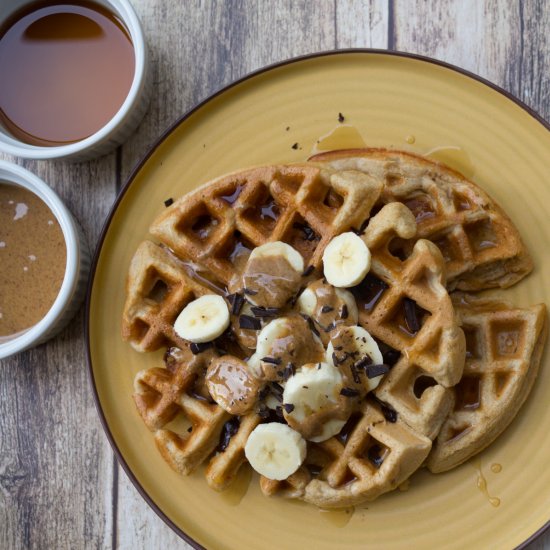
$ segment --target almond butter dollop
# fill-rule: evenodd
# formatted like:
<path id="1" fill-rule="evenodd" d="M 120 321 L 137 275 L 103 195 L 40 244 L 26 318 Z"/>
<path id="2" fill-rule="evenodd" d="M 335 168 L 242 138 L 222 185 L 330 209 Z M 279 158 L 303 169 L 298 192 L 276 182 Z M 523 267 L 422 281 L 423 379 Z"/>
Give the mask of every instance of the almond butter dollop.
<path id="1" fill-rule="evenodd" d="M 260 383 L 250 372 L 247 364 L 235 357 L 230 355 L 225 355 L 213 360 L 208 367 L 206 377 L 206 383 L 211 396 L 222 408 L 231 414 L 236 415 L 241 415 L 250 411 L 254 405 L 257 399 L 260 387 Z"/>

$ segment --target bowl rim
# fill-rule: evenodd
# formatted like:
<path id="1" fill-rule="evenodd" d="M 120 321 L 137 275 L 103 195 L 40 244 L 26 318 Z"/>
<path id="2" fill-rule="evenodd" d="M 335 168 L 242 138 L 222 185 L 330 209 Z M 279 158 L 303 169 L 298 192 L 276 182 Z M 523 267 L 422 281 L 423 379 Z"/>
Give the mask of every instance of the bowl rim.
<path id="1" fill-rule="evenodd" d="M 133 110 L 140 99 L 140 93 L 145 81 L 147 59 L 146 50 L 146 44 L 143 29 L 135 10 L 128 0 L 103 0 L 112 10 L 117 12 L 130 34 L 134 52 L 135 64 L 134 76 L 126 98 L 114 116 L 102 127 L 93 134 L 77 142 L 56 146 L 40 146 L 28 144 L 11 136 L 0 127 L 0 151 L 23 158 L 38 160 L 46 160 L 72 156 L 92 151 L 101 143 L 108 140 L 117 129 L 122 126 L 126 118 Z"/>
<path id="2" fill-rule="evenodd" d="M 42 200 L 50 209 L 61 227 L 66 247 L 66 255 L 65 274 L 57 297 L 44 317 L 35 325 L 14 338 L 0 344 L 0 360 L 29 348 L 43 340 L 55 326 L 58 321 L 63 315 L 73 296 L 79 280 L 79 270 L 81 256 L 80 243 L 77 226 L 70 212 L 56 193 L 40 178 L 23 167 L 7 161 L 0 160 L 0 183 L 20 186 L 25 188 Z"/>
<path id="3" fill-rule="evenodd" d="M 546 130 L 550 131 L 550 123 L 525 103 L 510 92 L 487 79 L 459 66 L 434 58 L 414 53 L 376 48 L 347 48 L 327 50 L 301 55 L 263 66 L 246 74 L 219 89 L 192 107 L 165 129 L 136 164 L 118 193 L 102 228 L 92 260 L 85 301 L 85 339 L 88 374 L 92 388 L 95 406 L 107 438 L 120 465 L 138 492 L 158 516 L 179 536 L 194 548 L 201 550 L 207 550 L 174 523 L 161 509 L 143 487 L 132 471 L 119 448 L 111 431 L 101 405 L 98 390 L 96 385 L 91 355 L 90 328 L 91 297 L 100 254 L 110 226 L 119 205 L 141 169 L 158 148 L 178 126 L 200 109 L 218 96 L 252 78 L 278 68 L 311 59 L 338 55 L 369 54 L 406 58 L 429 63 L 455 72 L 485 85 L 509 99 L 541 124 Z M 550 519 L 515 549 L 524 549 L 550 528 Z"/>

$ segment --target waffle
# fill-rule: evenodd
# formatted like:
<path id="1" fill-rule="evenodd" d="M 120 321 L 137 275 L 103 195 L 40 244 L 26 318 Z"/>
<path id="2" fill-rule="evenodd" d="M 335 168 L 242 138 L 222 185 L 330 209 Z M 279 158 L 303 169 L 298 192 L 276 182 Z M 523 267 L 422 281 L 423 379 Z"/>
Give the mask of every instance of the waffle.
<path id="1" fill-rule="evenodd" d="M 371 219 L 363 237 L 372 254 L 371 270 L 365 280 L 353 290 L 359 310 L 359 322 L 373 337 L 399 354 L 399 359 L 375 392 L 377 397 L 395 409 L 406 423 L 421 434 L 431 438 L 436 436 L 452 404 L 451 387 L 458 382 L 462 374 L 465 354 L 465 338 L 458 325 L 450 298 L 445 288 L 445 267 L 443 258 L 434 243 L 421 239 L 416 241 L 411 255 L 403 261 L 389 252 L 394 239 L 413 238 L 417 228 L 413 214 L 402 203 L 390 203 Z M 411 311 L 417 326 L 411 326 L 406 313 L 407 308 Z"/>
<path id="2" fill-rule="evenodd" d="M 122 335 L 137 351 L 148 352 L 173 345 L 184 348 L 187 343 L 177 335 L 173 326 L 176 317 L 188 303 L 201 296 L 212 292 L 209 288 L 199 283 L 196 279 L 189 276 L 185 265 L 165 248 L 149 241 L 140 244 L 132 259 L 127 279 L 126 294 L 122 323 Z"/>
<path id="3" fill-rule="evenodd" d="M 137 408 L 145 423 L 154 434 L 156 444 L 163 457 L 175 470 L 183 475 L 189 474 L 212 454 L 218 444 L 223 427 L 231 416 L 210 399 L 202 394 L 200 388 L 196 388 L 196 384 L 200 382 L 201 371 L 205 369 L 208 357 L 202 354 L 194 355 L 190 352 L 183 355 L 182 360 L 173 365 L 172 369 L 155 367 L 140 372 L 136 375 L 134 383 L 134 400 Z"/>
<path id="4" fill-rule="evenodd" d="M 429 239 L 439 247 L 447 263 L 448 288 L 472 291 L 495 287 L 509 287 L 525 277 L 532 269 L 532 261 L 514 225 L 495 201 L 477 186 L 457 172 L 444 165 L 410 153 L 383 149 L 357 149 L 328 152 L 314 156 L 309 160 L 321 166 L 327 166 L 339 170 L 360 170 L 384 184 L 380 203 L 399 201 L 408 206 L 415 215 L 418 226 L 417 238 Z M 414 240 L 400 243 L 402 254 L 409 255 L 414 244 Z"/>
<path id="5" fill-rule="evenodd" d="M 373 402 L 366 402 L 348 422 L 339 435 L 321 443 L 309 443 L 307 456 L 303 466 L 285 481 L 274 481 L 262 476 L 260 481 L 262 492 L 268 496 L 276 495 L 288 498 L 298 498 L 323 508 L 343 507 L 374 499 L 384 493 L 394 489 L 403 482 L 420 467 L 431 449 L 431 440 L 414 432 L 403 422 L 398 419 L 386 419 L 379 405 Z"/>
<path id="6" fill-rule="evenodd" d="M 467 351 L 464 375 L 459 383 L 453 390 L 455 404 L 441 429 L 427 462 L 428 468 L 435 473 L 446 471 L 460 464 L 489 445 L 512 421 L 528 395 L 536 378 L 547 333 L 547 308 L 542 304 L 526 308 L 518 308 L 499 300 L 457 293 L 453 297 L 454 304 L 462 320 L 467 342 Z"/>
<path id="7" fill-rule="evenodd" d="M 233 292 L 243 264 L 252 249 L 270 241 L 284 241 L 302 253 L 306 265 L 320 266 L 324 249 L 332 237 L 362 223 L 379 197 L 382 186 L 369 176 L 355 171 L 336 172 L 307 165 L 261 167 L 235 173 L 217 179 L 178 200 L 154 221 L 150 229 L 151 233 L 174 252 L 181 259 L 190 260 L 201 266 L 217 284 Z"/>
<path id="8" fill-rule="evenodd" d="M 252 248 L 278 239 L 296 248 L 305 259 L 304 285 L 320 276 L 323 250 L 334 236 L 353 229 L 362 237 L 372 253 L 371 270 L 364 281 L 352 289 L 359 309 L 359 323 L 379 342 L 386 364 L 393 366 L 371 397 L 356 403 L 352 416 L 338 435 L 320 443 L 308 442 L 306 462 L 285 481 L 260 479 L 261 490 L 267 495 L 297 498 L 324 508 L 348 506 L 373 499 L 402 483 L 426 461 L 433 472 L 451 468 L 488 444 L 507 426 L 526 396 L 535 376 L 544 340 L 545 318 L 540 307 L 523 310 L 489 306 L 457 294 L 455 305 L 457 316 L 447 289 L 446 273 L 452 273 L 451 287 L 467 288 L 512 284 L 530 269 L 530 261 L 511 223 L 485 194 L 455 173 L 436 164 L 405 154 L 369 150 L 362 158 L 322 159 L 323 167 L 312 164 L 258 167 L 218 178 L 176 201 L 154 221 L 149 231 L 160 243 L 142 242 L 130 264 L 122 327 L 123 337 L 139 352 L 168 348 L 164 365 L 139 372 L 135 378 L 134 402 L 166 462 L 184 476 L 204 465 L 207 484 L 218 492 L 227 488 L 247 463 L 244 448 L 251 431 L 266 418 L 259 410 L 236 418 L 214 403 L 204 383 L 206 369 L 212 358 L 228 352 L 241 358 L 250 356 L 255 334 L 236 335 L 237 316 L 232 316 L 231 330 L 207 346 L 194 347 L 177 335 L 172 325 L 180 312 L 190 301 L 211 292 L 222 295 L 242 291 L 241 272 Z M 489 250 L 470 250 L 466 268 L 439 250 L 439 234 L 463 244 L 473 242 L 468 227 L 487 222 L 500 238 L 509 238 L 510 250 L 519 243 L 515 256 L 507 256 L 500 240 Z M 475 327 L 486 341 L 500 342 L 495 326 L 522 326 L 513 358 L 497 358 L 493 348 L 486 361 L 473 359 L 470 345 L 463 375 L 467 345 L 459 320 L 465 324 L 469 344 Z M 483 392 L 483 409 L 463 411 L 454 405 L 465 400 L 456 393 L 470 380 L 471 368 L 489 374 L 494 361 L 503 368 L 481 378 L 484 387 L 500 387 L 503 371 L 509 372 L 509 382 L 490 408 Z M 422 200 L 429 201 L 436 221 L 419 215 Z M 473 424 L 459 435 L 451 433 L 462 421 L 465 413 Z M 478 429 L 480 411 L 493 415 Z M 501 254 L 499 261 L 489 254 L 496 250 Z M 511 277 L 497 272 L 512 269 Z M 457 208 L 462 199 L 469 209 Z M 444 210 L 451 202 L 457 211 Z"/>

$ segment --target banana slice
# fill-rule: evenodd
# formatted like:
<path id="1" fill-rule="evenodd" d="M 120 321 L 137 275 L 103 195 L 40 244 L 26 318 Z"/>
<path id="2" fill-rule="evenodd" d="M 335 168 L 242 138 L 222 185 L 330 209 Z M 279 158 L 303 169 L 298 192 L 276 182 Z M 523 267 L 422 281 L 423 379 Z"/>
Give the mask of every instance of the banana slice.
<path id="1" fill-rule="evenodd" d="M 365 329 L 359 326 L 341 326 L 331 334 L 331 341 L 327 347 L 326 354 L 326 362 L 344 371 L 351 384 L 352 379 L 356 384 L 360 384 L 366 393 L 375 389 L 379 384 L 385 373 L 369 378 L 370 371 L 382 370 L 383 362 L 382 354 L 377 343 Z"/>
<path id="2" fill-rule="evenodd" d="M 303 365 L 286 383 L 283 394 L 283 408 L 285 418 L 290 426 L 301 433 L 306 439 L 316 442 L 324 441 L 337 434 L 343 427 L 351 411 L 346 402 L 347 398 L 342 398 L 340 392 L 343 386 L 343 377 L 339 370 L 330 364 L 322 362 Z"/>
<path id="3" fill-rule="evenodd" d="M 297 367 L 303 364 L 323 360 L 324 356 L 324 348 L 320 340 L 314 335 L 305 319 L 298 315 L 282 317 L 273 320 L 264 327 L 258 335 L 256 351 L 255 355 L 260 359 L 260 366 L 265 380 L 276 380 L 281 378 L 283 371 L 289 363 Z"/>
<path id="4" fill-rule="evenodd" d="M 361 282 L 370 269 L 371 257 L 370 251 L 364 242 L 359 236 L 352 232 L 347 232 L 334 237 L 329 243 L 325 249 L 323 254 L 324 274 L 328 282 L 334 286 L 342 288 L 346 288 L 354 286 Z"/>
<path id="5" fill-rule="evenodd" d="M 358 321 L 358 310 L 354 296 L 350 291 L 339 288 L 336 288 L 320 279 L 308 285 L 300 295 L 297 301 L 297 306 L 299 311 L 311 317 L 322 327 L 327 327 L 331 324 L 335 326 L 341 323 L 349 325 L 356 325 Z"/>
<path id="6" fill-rule="evenodd" d="M 247 300 L 256 306 L 282 308 L 293 298 L 299 289 L 304 269 L 304 261 L 300 253 L 291 246 L 278 240 L 257 247 L 251 252 L 243 273 L 243 283 Z"/>
<path id="7" fill-rule="evenodd" d="M 305 441 L 300 434 L 285 424 L 275 422 L 258 425 L 251 433 L 245 445 L 245 455 L 254 470 L 266 477 L 273 480 L 284 480 L 294 473 L 300 466 L 305 459 L 307 450 Z"/>
<path id="8" fill-rule="evenodd" d="M 174 324 L 174 328 L 177 334 L 182 338 L 194 343 L 202 343 L 211 341 L 220 336 L 228 327 L 230 323 L 230 316 L 227 304 L 221 296 L 213 295 L 205 295 L 189 303 L 178 316 Z"/>

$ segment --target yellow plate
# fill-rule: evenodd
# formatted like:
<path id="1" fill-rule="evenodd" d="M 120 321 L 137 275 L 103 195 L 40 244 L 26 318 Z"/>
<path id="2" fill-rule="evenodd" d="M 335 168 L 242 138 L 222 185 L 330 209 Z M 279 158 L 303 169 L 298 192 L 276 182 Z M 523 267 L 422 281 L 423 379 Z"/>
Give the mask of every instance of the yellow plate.
<path id="1" fill-rule="evenodd" d="M 446 474 L 432 475 L 423 471 L 412 477 L 409 489 L 384 496 L 361 510 L 327 513 L 304 504 L 262 497 L 255 476 L 243 497 L 244 480 L 229 495 L 221 496 L 208 488 L 201 472 L 183 479 L 163 461 L 131 398 L 135 372 L 161 363 L 161 353 L 138 354 L 119 338 L 126 269 L 139 242 L 147 237 L 148 225 L 164 208 L 164 200 L 177 197 L 222 173 L 257 164 L 306 160 L 318 140 L 339 126 L 339 112 L 352 128 L 333 134 L 331 146 L 361 144 L 401 148 L 423 153 L 435 148 L 448 147 L 435 155 L 468 174 L 503 206 L 518 228 L 535 259 L 535 272 L 505 294 L 519 305 L 550 301 L 549 271 L 550 221 L 547 208 L 550 203 L 550 132 L 534 115 L 502 92 L 465 73 L 426 59 L 374 51 L 349 51 L 299 59 L 261 71 L 225 89 L 184 117 L 157 145 L 133 175 L 116 204 L 106 226 L 89 293 L 88 330 L 90 363 L 100 415 L 121 463 L 145 498 L 170 525 L 200 544 L 213 549 L 278 548 L 352 549 L 376 548 L 510 548 L 527 540 L 550 519 L 550 367 L 546 353 L 534 390 L 515 421 L 491 447 L 475 459 Z M 490 496 L 500 499 L 500 506 L 477 486 L 481 468 Z M 500 474 L 491 471 L 492 464 L 503 465 Z"/>

